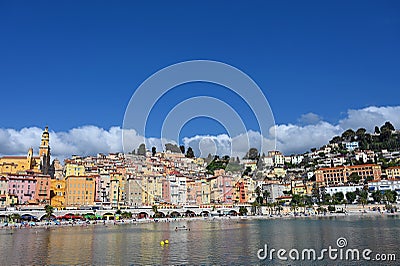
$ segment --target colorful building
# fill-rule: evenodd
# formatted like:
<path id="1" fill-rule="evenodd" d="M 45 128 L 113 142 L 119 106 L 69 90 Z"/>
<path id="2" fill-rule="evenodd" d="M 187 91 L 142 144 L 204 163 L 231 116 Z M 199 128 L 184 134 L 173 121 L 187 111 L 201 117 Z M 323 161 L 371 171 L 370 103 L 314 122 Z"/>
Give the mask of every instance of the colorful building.
<path id="1" fill-rule="evenodd" d="M 141 179 L 136 177 L 137 176 L 128 176 L 125 185 L 126 201 L 126 205 L 134 207 L 138 207 L 142 206 L 142 183 Z"/>
<path id="2" fill-rule="evenodd" d="M 5 156 L 0 158 L 0 173 L 5 174 L 16 174 L 22 172 L 28 171 L 32 171 L 36 173 L 48 174 L 50 167 L 50 156 L 49 135 L 48 128 L 47 126 L 42 134 L 41 143 L 39 150 L 39 156 L 33 156 L 33 148 L 29 148 L 27 156 Z"/>
<path id="3" fill-rule="evenodd" d="M 67 163 L 64 168 L 64 173 L 65 177 L 72 176 L 85 176 L 85 166 L 79 164 Z"/>
<path id="4" fill-rule="evenodd" d="M 394 167 L 390 167 L 386 169 L 386 173 L 387 179 L 396 179 L 400 180 L 400 166 L 396 166 Z"/>
<path id="5" fill-rule="evenodd" d="M 211 203 L 217 203 L 232 204 L 233 202 L 233 193 L 234 185 L 233 178 L 230 176 L 224 175 L 220 175 L 207 179 L 210 183 L 210 199 Z"/>
<path id="6" fill-rule="evenodd" d="M 360 177 L 362 181 L 366 180 L 368 178 L 375 180 L 380 180 L 382 172 L 380 165 L 372 164 L 362 164 L 364 165 L 345 166 L 341 166 L 329 168 L 322 168 L 315 171 L 316 181 L 319 186 L 323 186 L 342 185 L 347 183 L 349 177 L 352 173 L 356 173 Z"/>
<path id="7" fill-rule="evenodd" d="M 66 184 L 66 206 L 78 207 L 83 206 L 89 206 L 94 204 L 95 188 L 95 178 L 88 176 L 69 176 L 65 178 Z"/>
<path id="8" fill-rule="evenodd" d="M 51 180 L 50 194 L 51 198 L 50 197 L 51 206 L 52 206 L 56 209 L 60 210 L 65 209 L 66 205 L 66 201 L 65 197 L 66 191 L 66 181 L 64 180 L 58 180 L 52 179 L 54 180 Z"/>
<path id="9" fill-rule="evenodd" d="M 36 181 L 35 199 L 37 203 L 44 204 L 50 204 L 50 193 L 51 181 L 51 177 L 48 175 L 37 175 L 33 177 L 35 178 L 37 182 Z"/>
<path id="10" fill-rule="evenodd" d="M 18 200 L 18 204 L 23 204 L 36 203 L 36 187 L 37 181 L 35 177 L 30 175 L 25 175 L 9 174 L 8 177 L 8 194 L 10 195 L 14 195 Z"/>

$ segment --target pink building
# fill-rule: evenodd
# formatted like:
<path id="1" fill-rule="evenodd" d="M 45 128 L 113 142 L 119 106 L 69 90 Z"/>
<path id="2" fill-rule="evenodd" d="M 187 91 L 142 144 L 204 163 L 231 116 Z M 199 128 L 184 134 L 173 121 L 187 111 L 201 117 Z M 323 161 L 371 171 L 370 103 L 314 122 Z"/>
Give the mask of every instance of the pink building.
<path id="1" fill-rule="evenodd" d="M 15 175 L 9 174 L 8 177 L 8 193 L 11 195 L 15 195 L 18 199 L 18 204 L 22 204 L 30 202 L 35 201 L 36 193 L 36 188 L 37 180 L 33 177 L 35 176 L 25 175 Z"/>
<path id="2" fill-rule="evenodd" d="M 162 181 L 162 200 L 166 203 L 171 203 L 171 200 L 170 181 L 164 178 Z"/>
<path id="3" fill-rule="evenodd" d="M 218 175 L 207 180 L 210 182 L 210 200 L 212 203 L 231 204 L 233 203 L 233 179 L 231 176 L 223 175 Z"/>
<path id="4" fill-rule="evenodd" d="M 202 185 L 201 180 L 197 180 L 187 179 L 187 204 L 192 205 L 201 205 L 202 203 Z"/>
<path id="5" fill-rule="evenodd" d="M 95 196 L 94 201 L 97 202 L 102 202 L 102 186 L 101 179 L 100 175 L 91 175 L 89 176 L 95 179 Z"/>

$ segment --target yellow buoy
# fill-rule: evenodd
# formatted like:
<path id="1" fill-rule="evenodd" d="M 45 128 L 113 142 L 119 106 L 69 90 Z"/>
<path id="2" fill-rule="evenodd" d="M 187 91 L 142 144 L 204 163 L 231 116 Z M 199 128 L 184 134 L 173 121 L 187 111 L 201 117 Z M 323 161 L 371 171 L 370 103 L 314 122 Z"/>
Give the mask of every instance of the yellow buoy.
<path id="1" fill-rule="evenodd" d="M 169 244 L 169 240 L 168 239 L 164 241 L 166 243 L 164 244 Z"/>
<path id="2" fill-rule="evenodd" d="M 161 241 L 160 244 L 161 245 L 163 246 L 165 244 L 164 241 Z"/>

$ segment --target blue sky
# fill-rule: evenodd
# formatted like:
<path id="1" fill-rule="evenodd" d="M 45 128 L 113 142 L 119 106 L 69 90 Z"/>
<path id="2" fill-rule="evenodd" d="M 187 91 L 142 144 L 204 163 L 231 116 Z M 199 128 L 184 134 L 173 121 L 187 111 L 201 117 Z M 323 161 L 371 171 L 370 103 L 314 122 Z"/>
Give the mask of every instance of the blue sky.
<path id="1" fill-rule="evenodd" d="M 107 131 L 114 126 L 121 126 L 125 109 L 136 88 L 153 73 L 172 64 L 188 60 L 205 59 L 219 61 L 232 65 L 248 74 L 262 89 L 269 102 L 278 125 L 286 126 L 293 125 L 304 126 L 322 121 L 334 126 L 349 118 L 349 110 L 362 110 L 369 107 L 395 107 L 399 105 L 400 87 L 400 1 L 298 1 L 216 2 L 174 1 L 170 2 L 100 1 L 1 1 L 0 6 L 0 83 L 2 103 L 0 109 L 2 116 L 0 128 L 20 131 L 25 128 L 50 126 L 54 132 L 68 132 L 73 129 L 90 125 Z M 246 118 L 251 112 L 239 101 L 228 97 L 226 92 L 205 84 L 191 84 L 171 92 L 154 111 L 149 136 L 157 137 L 164 113 L 171 109 L 178 99 L 196 96 L 201 92 L 222 99 L 232 99 Z M 180 135 L 188 137 L 207 134 L 216 135 L 225 132 L 215 121 L 197 119 L 184 126 Z M 249 129 L 257 129 L 251 118 L 247 120 Z"/>

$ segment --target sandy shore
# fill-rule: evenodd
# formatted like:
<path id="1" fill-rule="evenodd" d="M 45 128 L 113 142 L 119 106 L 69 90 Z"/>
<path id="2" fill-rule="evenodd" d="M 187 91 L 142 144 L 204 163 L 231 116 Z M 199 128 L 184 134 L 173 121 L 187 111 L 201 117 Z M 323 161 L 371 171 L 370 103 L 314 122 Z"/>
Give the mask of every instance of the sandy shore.
<path id="1" fill-rule="evenodd" d="M 200 220 L 205 221 L 221 221 L 246 220 L 253 220 L 260 219 L 264 220 L 275 219 L 303 219 L 316 218 L 339 217 L 353 216 L 354 217 L 363 217 L 374 216 L 376 217 L 394 215 L 400 215 L 400 212 L 392 213 L 366 210 L 364 211 L 357 211 L 342 213 L 310 214 L 312 215 L 298 214 L 299 215 L 290 214 L 259 215 L 237 216 L 225 216 L 203 217 L 190 217 L 168 218 L 161 218 L 131 219 L 111 220 L 81 221 L 59 221 L 55 222 L 53 221 L 49 222 L 45 221 L 32 223 L 0 223 L 0 230 L 14 230 L 19 229 L 42 228 L 72 227 L 102 226 L 115 226 L 127 224 L 133 224 L 173 222 L 198 221 Z"/>

